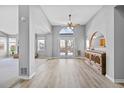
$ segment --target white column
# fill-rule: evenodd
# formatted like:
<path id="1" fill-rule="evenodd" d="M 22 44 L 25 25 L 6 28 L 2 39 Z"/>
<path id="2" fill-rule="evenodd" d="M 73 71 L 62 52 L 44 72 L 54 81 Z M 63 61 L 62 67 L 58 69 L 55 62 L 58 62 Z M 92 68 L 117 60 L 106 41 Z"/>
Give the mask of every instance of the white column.
<path id="1" fill-rule="evenodd" d="M 31 79 L 34 74 L 35 70 L 35 46 L 34 48 L 35 42 L 35 35 L 31 28 L 30 15 L 30 6 L 25 5 L 21 5 L 20 7 L 19 5 L 19 75 L 21 79 Z"/>

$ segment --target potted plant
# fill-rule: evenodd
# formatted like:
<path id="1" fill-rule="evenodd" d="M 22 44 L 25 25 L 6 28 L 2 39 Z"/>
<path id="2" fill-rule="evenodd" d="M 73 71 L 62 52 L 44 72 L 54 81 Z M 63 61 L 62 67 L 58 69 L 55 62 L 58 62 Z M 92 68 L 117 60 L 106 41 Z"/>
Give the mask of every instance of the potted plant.
<path id="1" fill-rule="evenodd" d="M 10 51 L 11 49 L 11 54 L 14 55 L 16 50 L 16 47 L 13 45 L 12 44 Z"/>

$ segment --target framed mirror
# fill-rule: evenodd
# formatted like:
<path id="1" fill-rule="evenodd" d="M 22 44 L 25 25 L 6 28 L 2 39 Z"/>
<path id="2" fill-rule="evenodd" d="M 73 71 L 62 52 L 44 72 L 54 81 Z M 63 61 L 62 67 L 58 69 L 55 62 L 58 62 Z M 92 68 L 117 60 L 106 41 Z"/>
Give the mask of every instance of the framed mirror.
<path id="1" fill-rule="evenodd" d="M 106 46 L 106 42 L 105 38 L 103 34 L 99 32 L 94 32 L 91 37 L 89 43 L 89 49 L 94 50 L 100 48 L 105 48 Z"/>

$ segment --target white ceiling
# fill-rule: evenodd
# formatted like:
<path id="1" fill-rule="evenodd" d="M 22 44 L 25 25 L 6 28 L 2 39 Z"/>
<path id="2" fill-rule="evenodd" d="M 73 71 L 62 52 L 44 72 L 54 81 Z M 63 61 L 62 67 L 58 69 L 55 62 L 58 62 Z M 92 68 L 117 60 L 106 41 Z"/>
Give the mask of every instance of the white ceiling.
<path id="1" fill-rule="evenodd" d="M 1 5 L 0 8 L 0 31 L 1 31 L 8 34 L 17 34 L 18 32 L 18 6 L 12 5 Z"/>
<path id="2" fill-rule="evenodd" d="M 59 6 L 55 5 L 43 5 L 45 6 L 41 6 L 41 7 L 43 10 L 48 19 L 52 25 L 63 25 L 67 23 L 68 21 L 68 15 L 71 14 L 72 16 L 72 22 L 78 24 L 76 23 L 83 25 L 84 25 L 95 15 L 98 10 L 102 8 L 102 6 L 98 5 L 57 5 Z"/>
<path id="3" fill-rule="evenodd" d="M 72 19 L 73 23 L 80 23 L 82 25 L 86 24 L 89 20 L 90 18 L 91 20 L 92 16 L 96 14 L 96 12 L 103 6 L 98 6 L 94 5 L 96 6 L 90 5 L 86 6 L 84 5 L 80 6 L 78 5 L 74 6 L 70 5 L 66 6 L 67 5 L 61 6 L 62 5 L 55 6 L 57 5 L 52 6 L 50 5 L 46 6 L 47 5 L 43 6 L 38 6 L 34 7 L 32 11 L 35 11 L 31 13 L 33 14 L 32 15 L 34 19 L 34 22 L 33 20 L 36 29 L 34 30 L 39 29 L 41 33 L 43 33 L 43 29 L 40 28 L 46 28 L 45 31 L 49 30 L 50 26 L 48 21 L 47 23 L 47 17 L 48 19 L 52 25 L 59 25 L 66 24 L 68 20 L 68 14 L 72 14 Z M 9 34 L 17 34 L 18 32 L 18 6 L 8 5 L 3 5 L 5 6 L 0 6 L 0 31 L 2 31 Z M 41 10 L 43 9 L 44 14 L 45 12 L 46 17 L 44 16 L 43 15 L 40 10 Z M 39 16 L 36 16 L 37 15 Z"/>
<path id="4" fill-rule="evenodd" d="M 32 29 L 33 31 L 34 29 L 35 33 L 40 34 L 44 34 L 52 32 L 51 31 L 51 27 L 50 23 L 49 23 L 47 18 L 44 14 L 40 6 L 38 5 L 34 5 L 30 6 L 30 22 L 32 26 L 31 25 Z"/>

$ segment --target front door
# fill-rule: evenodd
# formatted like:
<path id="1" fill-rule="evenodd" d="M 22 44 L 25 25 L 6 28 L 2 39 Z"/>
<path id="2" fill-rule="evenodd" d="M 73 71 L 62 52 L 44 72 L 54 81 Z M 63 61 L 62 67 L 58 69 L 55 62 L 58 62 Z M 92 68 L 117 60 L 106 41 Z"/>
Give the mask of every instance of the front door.
<path id="1" fill-rule="evenodd" d="M 59 44 L 59 49 L 60 47 L 59 52 L 59 54 L 60 56 L 65 58 L 66 56 L 66 58 L 71 57 L 75 56 L 74 55 L 74 39 L 60 39 Z"/>

